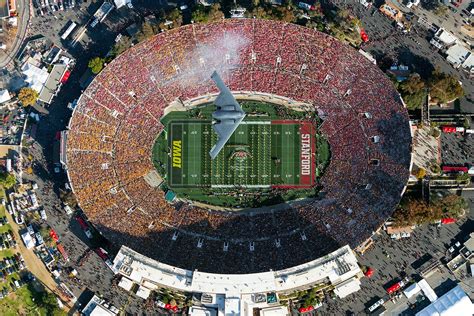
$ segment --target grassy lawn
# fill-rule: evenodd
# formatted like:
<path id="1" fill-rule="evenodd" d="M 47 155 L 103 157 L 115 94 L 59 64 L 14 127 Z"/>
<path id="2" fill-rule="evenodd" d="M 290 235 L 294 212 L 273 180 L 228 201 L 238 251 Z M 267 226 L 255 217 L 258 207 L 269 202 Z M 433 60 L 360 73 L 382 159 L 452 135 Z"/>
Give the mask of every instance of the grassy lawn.
<path id="1" fill-rule="evenodd" d="M 36 291 L 31 285 L 25 285 L 20 288 L 6 297 L 0 300 L 0 315 L 6 316 L 27 315 L 66 315 L 66 313 L 58 308 L 55 308 L 47 304 L 43 303 L 45 301 L 44 297 L 45 297 L 44 293 Z M 42 302 L 39 305 L 38 302 Z"/>
<path id="2" fill-rule="evenodd" d="M 6 194 L 4 189 L 3 186 L 0 186 L 0 199 L 4 198 L 3 199 L 7 198 L 6 197 Z"/>
<path id="3" fill-rule="evenodd" d="M 5 224 L 7 225 L 0 226 L 0 233 L 3 233 L 8 231 L 12 229 L 11 228 L 10 224 Z M 5 207 L 4 209 L 3 205 L 0 205 L 0 218 L 5 216 Z"/>

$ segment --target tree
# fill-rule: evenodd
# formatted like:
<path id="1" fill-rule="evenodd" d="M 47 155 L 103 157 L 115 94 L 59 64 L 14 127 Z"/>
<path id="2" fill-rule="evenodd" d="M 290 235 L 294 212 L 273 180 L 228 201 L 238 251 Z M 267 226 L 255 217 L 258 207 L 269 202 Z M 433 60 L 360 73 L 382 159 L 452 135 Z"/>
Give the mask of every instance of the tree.
<path id="1" fill-rule="evenodd" d="M 196 10 L 192 12 L 192 20 L 197 23 L 206 22 L 208 21 L 208 17 L 204 7 L 200 6 L 198 6 Z"/>
<path id="2" fill-rule="evenodd" d="M 163 11 L 160 11 L 159 16 L 159 17 L 161 21 L 159 24 L 159 29 L 164 30 L 179 27 L 183 24 L 183 19 L 182 14 L 180 10 L 176 8 L 167 14 Z"/>
<path id="3" fill-rule="evenodd" d="M 441 134 L 441 130 L 440 132 L 439 128 L 435 127 L 431 127 L 430 130 L 430 135 L 435 138 L 439 138 Z"/>
<path id="4" fill-rule="evenodd" d="M 24 107 L 30 106 L 35 104 L 39 96 L 38 92 L 37 91 L 33 89 L 28 87 L 23 87 L 19 92 L 18 96 L 19 100 Z"/>
<path id="5" fill-rule="evenodd" d="M 112 53 L 114 56 L 118 56 L 119 55 L 131 47 L 132 43 L 131 38 L 127 36 L 122 36 L 119 42 L 117 42 L 114 46 L 112 50 Z"/>
<path id="6" fill-rule="evenodd" d="M 448 7 L 445 5 L 440 5 L 435 8 L 434 9 L 433 11 L 435 15 L 440 16 L 445 15 L 448 11 Z M 435 1 L 429 1 L 432 2 L 437 2 Z"/>
<path id="7" fill-rule="evenodd" d="M 306 25 L 307 28 L 312 28 L 322 32 L 325 28 L 325 23 L 324 25 L 323 20 L 317 17 L 308 21 Z"/>
<path id="8" fill-rule="evenodd" d="M 358 46 L 362 41 L 358 28 L 360 22 L 355 16 L 351 15 L 350 11 L 346 9 L 342 9 L 328 17 L 332 20 L 328 23 L 328 27 L 331 35 L 343 41 L 347 41 L 353 45 Z"/>
<path id="9" fill-rule="evenodd" d="M 261 6 L 257 7 L 256 7 L 251 11 L 247 11 L 246 14 L 247 17 L 250 18 L 254 17 L 258 19 L 271 19 L 271 12 L 270 12 L 263 7 Z"/>
<path id="10" fill-rule="evenodd" d="M 60 195 L 60 199 L 64 202 L 63 203 L 73 208 L 77 206 L 77 200 L 73 192 L 71 191 L 64 191 L 60 190 L 59 195 Z"/>
<path id="11" fill-rule="evenodd" d="M 211 22 L 216 22 L 221 20 L 224 19 L 224 14 L 221 10 L 221 5 L 218 3 L 214 3 L 216 4 L 211 5 L 211 9 L 209 15 L 208 21 Z"/>
<path id="12" fill-rule="evenodd" d="M 452 101 L 461 97 L 464 93 L 463 88 L 459 82 L 457 78 L 452 75 L 442 73 L 438 70 L 434 70 L 430 82 L 430 96 L 433 101 L 439 103 L 446 103 Z"/>
<path id="13" fill-rule="evenodd" d="M 104 65 L 105 59 L 98 57 L 94 57 L 96 58 L 93 58 L 89 61 L 88 66 L 91 69 L 92 73 L 97 74 L 102 70 Z"/>
<path id="14" fill-rule="evenodd" d="M 423 179 L 426 175 L 426 170 L 423 168 L 419 168 L 416 175 L 417 179 Z"/>
<path id="15" fill-rule="evenodd" d="M 432 162 L 430 166 L 431 173 L 432 172 L 436 174 L 439 174 L 441 172 L 441 168 L 439 164 L 435 162 Z"/>
<path id="16" fill-rule="evenodd" d="M 400 88 L 404 92 L 410 94 L 414 94 L 423 91 L 424 87 L 425 87 L 425 83 L 417 73 L 416 73 L 409 75 L 408 79 L 403 82 Z"/>
<path id="17" fill-rule="evenodd" d="M 173 22 L 173 28 L 175 28 L 180 27 L 183 23 L 183 18 L 181 12 L 178 8 L 176 8 L 170 12 L 167 17 L 167 21 L 168 20 Z"/>
<path id="18" fill-rule="evenodd" d="M 448 217 L 458 218 L 463 215 L 468 208 L 468 204 L 466 200 L 460 196 L 454 194 L 450 194 L 434 202 L 435 207 L 439 209 L 443 215 L 443 216 Z"/>
<path id="19" fill-rule="evenodd" d="M 295 15 L 292 7 L 288 6 L 289 7 L 284 6 L 280 6 L 273 9 L 274 17 L 279 20 L 284 22 L 291 23 L 296 21 L 296 15 Z"/>
<path id="20" fill-rule="evenodd" d="M 144 22 L 141 27 L 140 33 L 139 31 L 137 34 L 137 40 L 140 42 L 149 38 L 155 34 L 153 27 L 149 22 Z"/>
<path id="21" fill-rule="evenodd" d="M 469 129 L 471 123 L 469 118 L 467 117 L 465 117 L 463 121 L 463 126 L 465 129 Z"/>
<path id="22" fill-rule="evenodd" d="M 13 187 L 16 183 L 16 179 L 14 175 L 11 173 L 0 173 L 0 185 L 4 187 L 5 189 L 9 189 Z"/>
<path id="23" fill-rule="evenodd" d="M 416 199 L 408 199 L 401 202 L 398 209 L 393 213 L 394 222 L 395 226 L 404 226 L 427 223 L 440 219 L 442 215 L 441 210 L 437 207 L 430 205 L 426 204 L 424 201 Z"/>
<path id="24" fill-rule="evenodd" d="M 215 3 L 217 4 L 214 4 L 209 7 L 198 6 L 196 10 L 192 13 L 192 19 L 194 22 L 201 23 L 205 23 L 218 21 L 223 19 L 225 14 L 221 11 L 221 7 L 219 3 Z"/>
<path id="25" fill-rule="evenodd" d="M 471 176 L 467 173 L 460 173 L 462 174 L 458 174 L 456 177 L 456 180 L 459 181 L 467 181 L 470 177 Z"/>
<path id="26" fill-rule="evenodd" d="M 408 109 L 419 109 L 423 102 L 426 95 L 425 90 L 425 83 L 418 74 L 415 73 L 410 75 L 408 79 L 398 84 L 398 89 Z"/>
<path id="27" fill-rule="evenodd" d="M 50 229 L 48 227 L 44 226 L 42 226 L 39 231 L 43 239 L 46 244 L 50 244 L 53 241 L 51 236 L 49 235 Z"/>

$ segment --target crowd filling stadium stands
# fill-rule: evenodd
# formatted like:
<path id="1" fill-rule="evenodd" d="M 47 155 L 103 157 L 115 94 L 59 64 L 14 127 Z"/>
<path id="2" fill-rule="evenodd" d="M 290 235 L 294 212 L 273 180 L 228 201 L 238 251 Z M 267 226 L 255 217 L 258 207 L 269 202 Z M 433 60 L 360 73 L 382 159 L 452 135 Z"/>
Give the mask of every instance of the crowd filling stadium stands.
<path id="1" fill-rule="evenodd" d="M 292 24 L 256 19 L 228 19 L 215 23 L 189 25 L 159 34 L 133 47 L 115 59 L 92 82 L 82 95 L 70 121 L 67 142 L 68 177 L 81 207 L 91 222 L 113 243 L 127 246 L 159 261 L 185 269 L 216 273 L 245 273 L 284 269 L 315 259 L 347 244 L 354 247 L 369 237 L 393 211 L 400 199 L 409 175 L 411 142 L 408 114 L 399 95 L 382 72 L 354 49 L 323 33 Z M 256 211 L 232 212 L 203 209 L 190 204 L 177 206 L 166 203 L 161 188 L 150 186 L 143 178 L 154 169 L 151 153 L 155 138 L 163 128 L 160 120 L 166 107 L 176 99 L 183 101 L 219 92 L 209 77 L 215 69 L 231 90 L 275 94 L 313 105 L 323 122 L 321 129 L 331 146 L 331 160 L 321 180 L 323 198 L 316 200 L 300 201 L 281 207 Z"/>

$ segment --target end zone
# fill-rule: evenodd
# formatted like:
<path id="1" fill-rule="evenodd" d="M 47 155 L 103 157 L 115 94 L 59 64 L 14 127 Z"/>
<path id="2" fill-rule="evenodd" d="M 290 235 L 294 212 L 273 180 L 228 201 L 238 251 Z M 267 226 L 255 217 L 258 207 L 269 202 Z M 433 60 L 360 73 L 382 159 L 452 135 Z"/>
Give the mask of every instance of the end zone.
<path id="1" fill-rule="evenodd" d="M 316 143 L 314 126 L 312 122 L 306 121 L 282 120 L 276 120 L 271 123 L 284 125 L 287 124 L 300 124 L 299 132 L 300 136 L 300 162 L 299 167 L 300 171 L 299 175 L 300 183 L 291 185 L 285 184 L 271 186 L 274 188 L 287 189 L 291 189 L 311 188 L 315 183 L 316 159 Z"/>

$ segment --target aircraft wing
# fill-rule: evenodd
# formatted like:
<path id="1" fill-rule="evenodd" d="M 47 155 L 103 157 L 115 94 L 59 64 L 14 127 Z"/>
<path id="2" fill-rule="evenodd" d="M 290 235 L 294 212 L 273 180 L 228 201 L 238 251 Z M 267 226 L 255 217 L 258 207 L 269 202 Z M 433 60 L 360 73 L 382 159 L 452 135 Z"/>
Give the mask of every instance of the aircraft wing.
<path id="1" fill-rule="evenodd" d="M 218 138 L 216 144 L 212 148 L 209 153 L 212 160 L 216 157 L 225 145 L 242 121 L 244 117 L 242 117 L 236 120 L 228 120 L 222 121 L 213 125 L 214 131 L 218 134 Z"/>
<path id="2" fill-rule="evenodd" d="M 216 71 L 215 70 L 211 76 L 211 77 L 220 91 L 220 93 L 214 102 L 218 107 L 229 106 L 233 106 L 235 111 L 242 112 L 243 114 L 243 111 L 241 107 L 237 101 L 235 99 L 230 90 L 225 84 L 220 77 Z"/>

